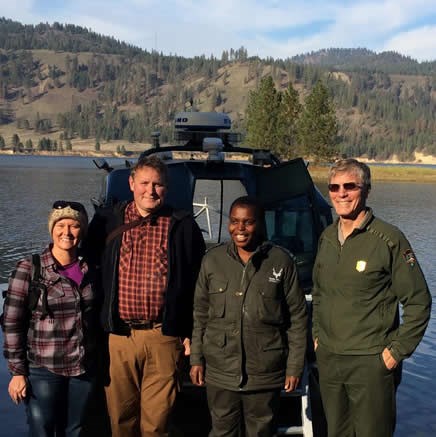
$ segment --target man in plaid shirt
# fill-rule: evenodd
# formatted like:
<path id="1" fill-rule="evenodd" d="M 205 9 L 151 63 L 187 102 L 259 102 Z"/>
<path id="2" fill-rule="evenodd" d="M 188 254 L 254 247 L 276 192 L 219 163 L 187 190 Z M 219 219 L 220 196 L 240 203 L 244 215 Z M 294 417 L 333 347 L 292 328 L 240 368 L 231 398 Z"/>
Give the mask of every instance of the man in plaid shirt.
<path id="1" fill-rule="evenodd" d="M 140 158 L 132 170 L 129 182 L 134 200 L 97 211 L 90 224 L 88 238 L 85 245 L 91 258 L 100 268 L 100 278 L 103 295 L 102 320 L 104 329 L 108 333 L 109 363 L 109 378 L 105 390 L 113 437 L 146 436 L 161 436 L 167 433 L 168 418 L 174 404 L 177 390 L 177 366 L 182 354 L 189 355 L 189 340 L 192 330 L 192 309 L 195 284 L 205 246 L 201 231 L 190 213 L 176 210 L 164 203 L 168 178 L 166 165 L 156 157 Z"/>

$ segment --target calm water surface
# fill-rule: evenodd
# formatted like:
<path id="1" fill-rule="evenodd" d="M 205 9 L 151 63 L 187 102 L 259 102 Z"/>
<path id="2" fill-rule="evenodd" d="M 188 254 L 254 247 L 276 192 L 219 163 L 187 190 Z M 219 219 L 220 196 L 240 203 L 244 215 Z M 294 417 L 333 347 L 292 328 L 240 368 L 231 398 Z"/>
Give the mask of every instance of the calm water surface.
<path id="1" fill-rule="evenodd" d="M 43 247 L 48 242 L 47 215 L 53 201 L 57 199 L 69 199 L 83 202 L 91 218 L 93 211 L 90 198 L 98 193 L 101 180 L 101 172 L 96 169 L 91 158 L 63 157 L 15 156 L 0 155 L 0 283 L 4 283 L 18 259 Z M 436 184 L 400 183 L 375 183 L 368 202 L 377 216 L 398 226 L 410 240 L 428 281 L 433 297 L 436 292 L 436 271 L 434 262 L 436 245 Z M 424 338 L 414 355 L 404 363 L 403 381 L 398 392 L 398 423 L 396 437 L 423 436 L 436 436 L 436 352 L 434 347 L 436 340 L 435 308 L 433 308 L 431 321 Z M 26 436 L 26 428 L 22 407 L 15 407 L 7 395 L 8 376 L 4 360 L 0 356 L 0 436 Z M 123 162 L 114 158 L 110 163 Z"/>

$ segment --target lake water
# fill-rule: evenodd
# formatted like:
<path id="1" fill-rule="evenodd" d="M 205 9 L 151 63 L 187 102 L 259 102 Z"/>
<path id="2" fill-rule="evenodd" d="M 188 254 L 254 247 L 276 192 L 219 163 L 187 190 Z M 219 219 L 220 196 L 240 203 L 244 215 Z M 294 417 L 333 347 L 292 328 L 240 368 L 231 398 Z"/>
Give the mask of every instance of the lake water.
<path id="1" fill-rule="evenodd" d="M 98 193 L 102 173 L 95 168 L 91 158 L 64 157 L 17 156 L 0 155 L 0 284 L 5 283 L 17 260 L 25 255 L 39 250 L 48 242 L 47 215 L 53 201 L 57 199 L 77 200 L 84 203 L 91 217 L 93 210 L 90 198 Z M 402 183 L 383 183 L 375 182 L 368 203 L 379 217 L 396 225 L 403 231 L 411 242 L 434 297 L 436 293 L 435 251 L 436 247 L 436 184 Z M 395 437 L 424 437 L 436 435 L 436 350 L 436 334 L 435 307 L 433 307 L 431 320 L 425 336 L 414 355 L 404 363 L 403 381 L 398 392 L 398 424 Z M 7 394 L 8 375 L 5 361 L 0 356 L 0 437 L 13 436 L 20 437 L 26 435 L 26 426 L 22 407 L 16 407 L 10 400 Z M 110 163 L 123 163 L 123 159 L 111 159 Z M 320 190 L 325 191 L 325 185 Z"/>

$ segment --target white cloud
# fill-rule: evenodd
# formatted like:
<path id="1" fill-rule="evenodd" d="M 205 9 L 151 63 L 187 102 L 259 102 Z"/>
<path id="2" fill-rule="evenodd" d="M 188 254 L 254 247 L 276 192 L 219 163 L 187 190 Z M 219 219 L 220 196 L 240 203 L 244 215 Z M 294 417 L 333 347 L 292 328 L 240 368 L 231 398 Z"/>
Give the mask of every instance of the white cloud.
<path id="1" fill-rule="evenodd" d="M 33 24 L 34 15 L 32 12 L 33 0 L 25 0 L 18 2 L 7 0 L 0 0 L 0 17 L 4 17 L 10 19 L 21 22 L 24 24 Z M 18 17 L 22 17 L 19 20 Z"/>
<path id="2" fill-rule="evenodd" d="M 22 0 L 18 2 L 0 0 L 0 14 L 26 24 L 35 24 L 41 21 L 70 23 L 89 28 L 96 32 L 151 50 L 156 49 L 165 53 L 176 53 L 183 56 L 193 56 L 202 54 L 220 56 L 223 50 L 243 46 L 247 48 L 249 54 L 264 57 L 284 58 L 309 51 L 332 47 L 363 47 L 377 51 L 386 50 L 395 50 L 417 59 L 435 59 L 436 53 L 434 48 L 436 19 L 436 2 L 432 0 L 317 0 L 309 2 L 301 0 L 78 0 L 63 3 L 37 0 Z"/>
<path id="3" fill-rule="evenodd" d="M 419 60 L 420 61 L 434 61 L 436 58 L 436 26 L 424 26 L 424 27 L 410 31 L 398 34 L 388 40 L 384 45 L 383 50 L 392 50 L 410 56 Z"/>

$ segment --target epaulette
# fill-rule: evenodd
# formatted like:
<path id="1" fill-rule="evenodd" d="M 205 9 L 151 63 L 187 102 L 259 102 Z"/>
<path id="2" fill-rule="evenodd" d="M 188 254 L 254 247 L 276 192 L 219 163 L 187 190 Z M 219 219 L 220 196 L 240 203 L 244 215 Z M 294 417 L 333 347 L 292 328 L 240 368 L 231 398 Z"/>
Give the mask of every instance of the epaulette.
<path id="1" fill-rule="evenodd" d="M 269 244 L 270 242 L 270 247 L 274 247 L 282 251 L 288 255 L 292 260 L 295 264 L 296 262 L 296 256 L 291 250 L 284 246 L 271 241 L 268 241 Z"/>
<path id="2" fill-rule="evenodd" d="M 219 247 L 226 244 L 226 242 L 218 242 L 220 243 L 216 243 L 206 244 L 206 249 L 205 253 L 207 253 L 211 250 Z"/>
<path id="3" fill-rule="evenodd" d="M 375 229 L 370 226 L 367 227 L 368 232 L 369 232 L 381 239 L 388 245 L 391 250 L 394 246 L 394 244 L 390 238 L 381 232 Z"/>

